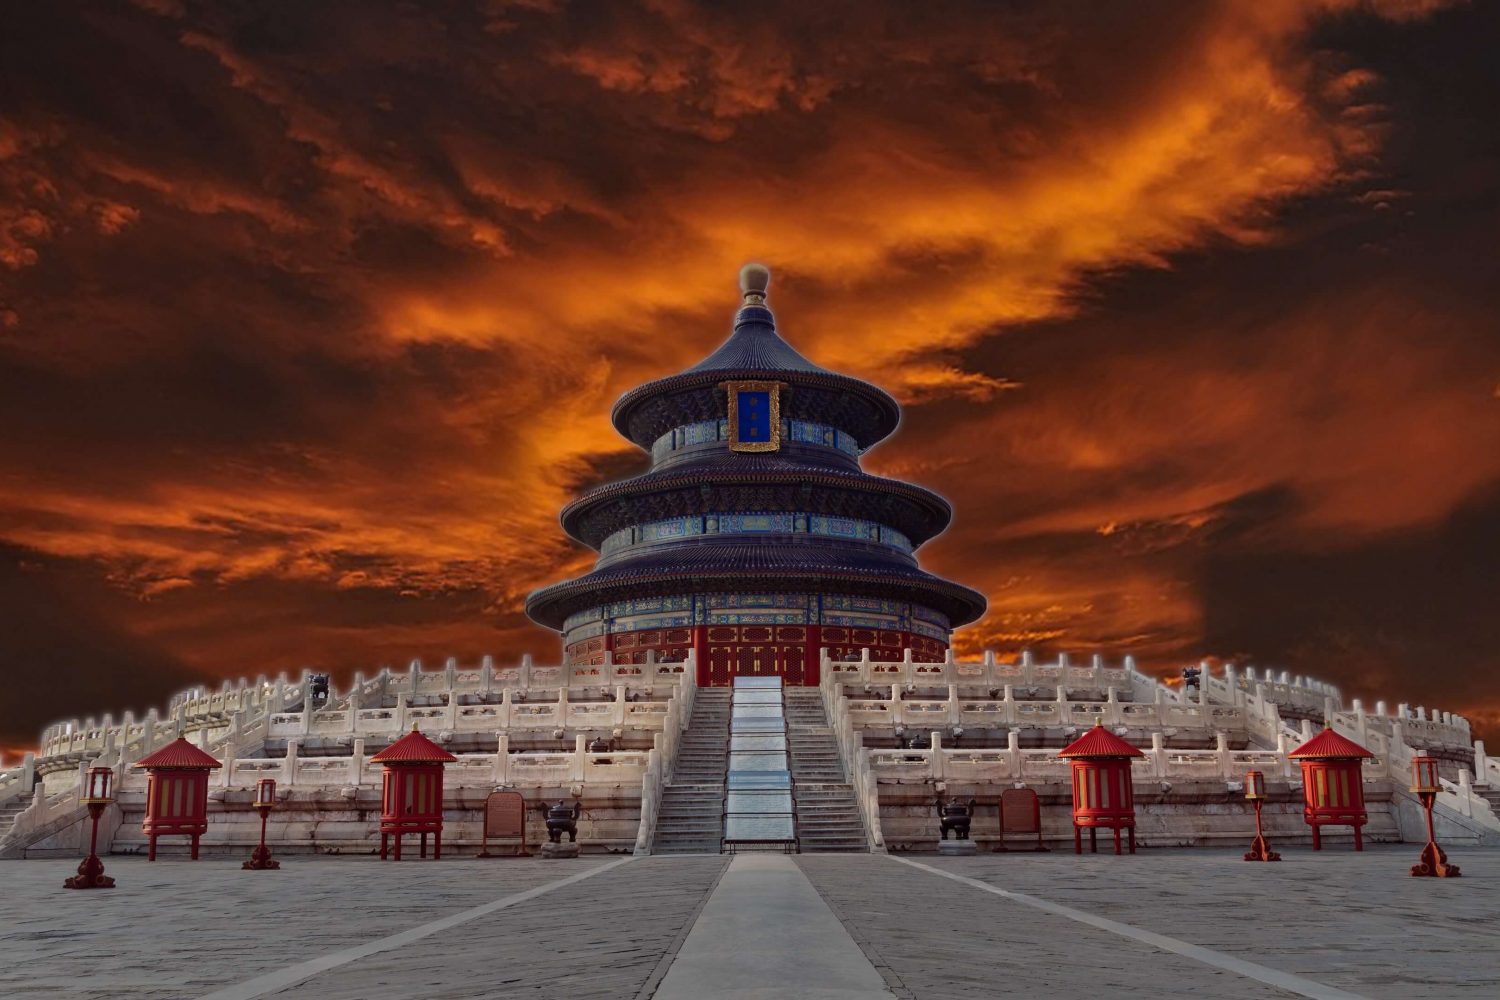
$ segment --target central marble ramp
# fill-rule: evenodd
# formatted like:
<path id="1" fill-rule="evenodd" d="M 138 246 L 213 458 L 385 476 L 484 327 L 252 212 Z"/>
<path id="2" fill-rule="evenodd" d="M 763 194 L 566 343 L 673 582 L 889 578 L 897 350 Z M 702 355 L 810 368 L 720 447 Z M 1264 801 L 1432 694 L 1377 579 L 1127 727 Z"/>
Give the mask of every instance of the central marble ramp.
<path id="1" fill-rule="evenodd" d="M 782 686 L 780 677 L 736 677 L 732 696 L 723 846 L 731 854 L 747 849 L 795 851 L 797 842 L 794 817 L 793 778 L 790 767 Z"/>
<path id="2" fill-rule="evenodd" d="M 801 870 L 788 855 L 737 854 L 708 900 L 654 996 L 655 1000 L 698 1000 L 723 997 L 738 1000 L 786 1000 L 860 1000 L 893 997 L 883 979 Z"/>

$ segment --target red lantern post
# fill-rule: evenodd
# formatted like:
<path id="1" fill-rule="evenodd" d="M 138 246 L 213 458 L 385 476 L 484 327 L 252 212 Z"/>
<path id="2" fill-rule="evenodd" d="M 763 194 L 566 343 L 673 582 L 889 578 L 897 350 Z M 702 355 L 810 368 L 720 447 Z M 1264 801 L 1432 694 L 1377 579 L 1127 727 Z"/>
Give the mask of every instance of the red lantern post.
<path id="1" fill-rule="evenodd" d="M 97 830 L 100 817 L 105 808 L 112 802 L 111 788 L 113 775 L 112 769 L 105 767 L 90 767 L 87 773 L 82 803 L 87 806 L 91 819 L 90 851 L 87 858 L 80 864 L 77 875 L 65 879 L 65 887 L 72 889 L 107 888 L 114 887 L 116 880 L 103 874 L 103 865 L 97 855 Z"/>
<path id="2" fill-rule="evenodd" d="M 1349 825 L 1354 828 L 1355 851 L 1362 851 L 1362 827 L 1368 820 L 1363 798 L 1362 759 L 1374 757 L 1373 753 L 1329 728 L 1320 733 L 1287 755 L 1300 763 L 1304 785 L 1304 820 L 1312 829 L 1314 850 L 1321 850 L 1320 829 L 1326 825 Z"/>
<path id="3" fill-rule="evenodd" d="M 1411 868 L 1411 876 L 1450 877 L 1459 877 L 1461 873 L 1459 867 L 1448 863 L 1445 852 L 1436 844 L 1432 814 L 1436 797 L 1441 789 L 1436 758 L 1424 755 L 1413 757 L 1414 780 L 1411 791 L 1419 796 L 1426 813 L 1428 841 L 1422 852 L 1419 863 Z"/>
<path id="4" fill-rule="evenodd" d="M 1250 851 L 1243 856 L 1246 861 L 1256 861 L 1273 862 L 1281 860 L 1279 853 L 1270 850 L 1268 843 L 1263 834 L 1262 821 L 1262 805 L 1266 796 L 1264 774 L 1259 771 L 1252 770 L 1246 773 L 1245 782 L 1245 797 L 1253 804 L 1256 822 L 1256 834 Z"/>
<path id="5" fill-rule="evenodd" d="M 418 834 L 421 839 L 421 856 L 425 858 L 428 834 L 434 835 L 434 859 L 441 859 L 442 808 L 444 765 L 458 759 L 422 735 L 414 725 L 412 731 L 370 759 L 383 765 L 381 836 L 381 858 L 386 860 L 388 836 L 395 836 L 395 860 L 401 860 L 401 841 L 404 834 Z"/>
<path id="6" fill-rule="evenodd" d="M 207 830 L 207 799 L 209 770 L 220 768 L 220 762 L 204 751 L 180 737 L 135 764 L 148 772 L 145 820 L 142 829 L 148 840 L 148 861 L 155 861 L 158 836 L 163 835 L 186 835 L 190 837 L 192 860 L 198 860 L 200 838 Z"/>
<path id="7" fill-rule="evenodd" d="M 262 778 L 257 781 L 255 807 L 260 813 L 260 841 L 250 860 L 242 864 L 242 870 L 272 870 L 279 869 L 279 862 L 273 859 L 266 843 L 266 830 L 268 814 L 276 805 L 276 781 L 272 778 Z"/>
<path id="8" fill-rule="evenodd" d="M 1113 829 L 1115 854 L 1121 854 L 1121 828 L 1128 832 L 1130 853 L 1135 854 L 1133 790 L 1130 759 L 1144 756 L 1141 750 L 1097 725 L 1058 753 L 1059 757 L 1070 760 L 1072 772 L 1075 853 L 1082 853 L 1081 829 L 1090 829 L 1090 850 L 1097 853 L 1097 829 L 1101 827 Z"/>

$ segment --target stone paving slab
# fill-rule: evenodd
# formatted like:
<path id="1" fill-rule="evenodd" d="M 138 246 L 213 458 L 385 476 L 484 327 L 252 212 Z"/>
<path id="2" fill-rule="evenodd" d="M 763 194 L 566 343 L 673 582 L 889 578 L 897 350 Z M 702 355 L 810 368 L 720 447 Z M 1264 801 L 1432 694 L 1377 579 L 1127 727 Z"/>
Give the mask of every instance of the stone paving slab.
<path id="1" fill-rule="evenodd" d="M 404 997 L 443 1000 L 531 997 L 612 1000 L 635 997 L 659 970 L 665 956 L 685 937 L 688 924 L 713 889 L 730 860 L 720 855 L 638 859 L 586 880 L 489 915 L 399 951 L 385 952 L 318 976 L 270 996 L 314 1000 L 368 1000 L 373 997 Z"/>
<path id="2" fill-rule="evenodd" d="M 1408 872 L 1421 850 L 1417 844 L 1350 850 L 1283 849 L 1281 863 L 1247 863 L 1234 854 L 1185 850 L 1150 852 L 1132 858 L 1051 856 L 1041 866 L 1009 867 L 1006 855 L 936 861 L 934 866 L 1134 924 L 1374 998 L 1495 998 L 1500 992 L 1500 850 L 1460 850 L 1451 853 L 1464 872 L 1458 879 L 1411 878 Z M 1070 873 L 1069 862 L 1087 862 Z"/>
<path id="3" fill-rule="evenodd" d="M 1030 998 L 1150 998 L 1187 993 L 1230 1000 L 1258 1000 L 1288 996 L 1281 991 L 1095 930 L 879 857 L 846 855 L 803 855 L 797 861 L 898 996 L 926 1000 L 1012 996 Z"/>
<path id="4" fill-rule="evenodd" d="M 447 859 L 383 864 L 372 858 L 287 858 L 276 872 L 241 871 L 238 860 L 162 861 L 109 856 L 105 871 L 118 880 L 113 890 L 64 890 L 62 880 L 76 871 L 77 861 L 0 861 L 0 996 L 17 1000 L 88 1000 L 125 997 L 134 1000 L 196 997 L 219 986 L 387 934 L 607 863 L 608 859 L 591 857 L 572 861 Z"/>
<path id="5" fill-rule="evenodd" d="M 463 921 L 397 950 L 376 951 L 274 995 L 312 998 L 649 997 L 666 974 L 730 859 L 702 855 L 635 859 L 588 857 L 571 861 L 460 859 L 392 864 L 354 857 L 289 858 L 278 872 L 245 872 L 228 860 L 146 862 L 137 858 L 108 858 L 117 889 L 75 892 L 60 887 L 76 861 L 0 861 L 0 996 L 8 1000 L 192 997 L 443 919 Z M 1500 997 L 1500 850 L 1456 850 L 1465 877 L 1454 880 L 1413 879 L 1406 875 L 1419 847 L 1403 844 L 1364 852 L 1284 850 L 1281 864 L 1246 864 L 1233 851 L 1151 850 L 1132 856 L 1015 853 L 964 858 L 913 857 L 929 871 L 883 855 L 802 855 L 794 861 L 896 996 L 925 998 L 998 997 L 1141 998 L 1188 994 L 1246 1000 L 1289 995 L 1268 984 L 1035 905 L 1041 901 L 1211 949 L 1216 953 L 1374 999 Z M 540 888 L 544 892 L 466 917 L 464 912 Z M 1030 902 L 985 891 L 983 884 L 1027 896 Z"/>

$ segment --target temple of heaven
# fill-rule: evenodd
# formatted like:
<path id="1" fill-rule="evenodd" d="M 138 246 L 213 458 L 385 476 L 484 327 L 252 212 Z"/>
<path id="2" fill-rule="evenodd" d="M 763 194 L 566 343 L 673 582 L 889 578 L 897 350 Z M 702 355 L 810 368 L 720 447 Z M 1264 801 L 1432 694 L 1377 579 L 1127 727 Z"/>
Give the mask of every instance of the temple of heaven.
<path id="1" fill-rule="evenodd" d="M 562 632 L 567 664 L 632 663 L 681 659 L 696 649 L 700 685 L 724 685 L 741 675 L 780 676 L 787 685 L 817 684 L 820 649 L 842 659 L 868 648 L 875 659 L 943 660 L 953 629 L 976 620 L 986 608 L 984 595 L 921 570 L 914 551 L 948 527 L 952 511 L 945 499 L 920 487 L 863 473 L 859 457 L 897 428 L 900 408 L 886 392 L 864 381 L 823 369 L 804 358 L 779 335 L 766 300 L 770 271 L 751 263 L 739 275 L 743 299 L 727 342 L 689 369 L 640 386 L 622 395 L 611 415 L 618 432 L 651 454 L 651 469 L 642 475 L 587 491 L 565 507 L 560 519 L 566 533 L 601 553 L 593 572 L 530 594 L 526 611 L 537 623 Z"/>

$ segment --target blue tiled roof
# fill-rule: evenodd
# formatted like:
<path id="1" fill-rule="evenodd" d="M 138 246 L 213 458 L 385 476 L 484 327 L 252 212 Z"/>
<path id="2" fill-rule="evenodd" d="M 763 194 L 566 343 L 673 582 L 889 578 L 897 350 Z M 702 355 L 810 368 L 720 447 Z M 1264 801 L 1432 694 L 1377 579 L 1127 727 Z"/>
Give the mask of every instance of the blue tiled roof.
<path id="1" fill-rule="evenodd" d="M 854 587 L 884 594 L 901 590 L 948 615 L 955 627 L 974 621 L 983 613 L 988 600 L 976 591 L 926 573 L 898 555 L 870 547 L 805 539 L 767 544 L 763 539 L 703 538 L 648 553 L 535 592 L 527 600 L 527 615 L 547 626 L 559 629 L 565 616 L 580 607 L 607 602 L 613 590 L 642 594 L 644 585 L 668 584 L 680 592 L 739 591 L 747 586 L 794 591 L 828 589 L 844 591 Z"/>
<path id="2" fill-rule="evenodd" d="M 724 371 L 745 372 L 757 370 L 770 374 L 782 372 L 809 372 L 832 374 L 801 355 L 777 333 L 769 310 L 763 307 L 742 308 L 733 333 L 727 341 L 702 361 L 685 370 L 689 372 Z"/>
<path id="3" fill-rule="evenodd" d="M 806 359 L 778 334 L 771 311 L 763 306 L 747 306 L 739 310 L 732 335 L 710 355 L 684 371 L 641 385 L 621 395 L 611 417 L 619 433 L 646 449 L 661 432 L 709 415 L 723 416 L 719 382 L 730 379 L 773 379 L 789 383 L 793 391 L 784 413 L 806 407 L 829 408 L 843 418 L 831 421 L 867 448 L 892 433 L 899 422 L 900 409 L 893 399 L 876 385 L 825 369 Z"/>
<path id="4" fill-rule="evenodd" d="M 808 460 L 779 453 L 732 453 L 725 449 L 690 463 L 677 465 L 588 490 L 566 506 L 561 514 L 564 530 L 595 548 L 614 527 L 590 524 L 595 512 L 621 502 L 637 508 L 640 520 L 652 519 L 644 499 L 671 491 L 711 485 L 760 484 L 769 489 L 840 489 L 865 494 L 873 503 L 888 498 L 900 500 L 901 521 L 892 524 L 919 546 L 945 529 L 951 518 L 951 506 L 940 496 L 914 484 L 883 478 L 845 467 L 812 465 Z M 835 512 L 849 516 L 864 516 L 858 510 Z M 872 512 L 870 518 L 881 520 Z"/>

